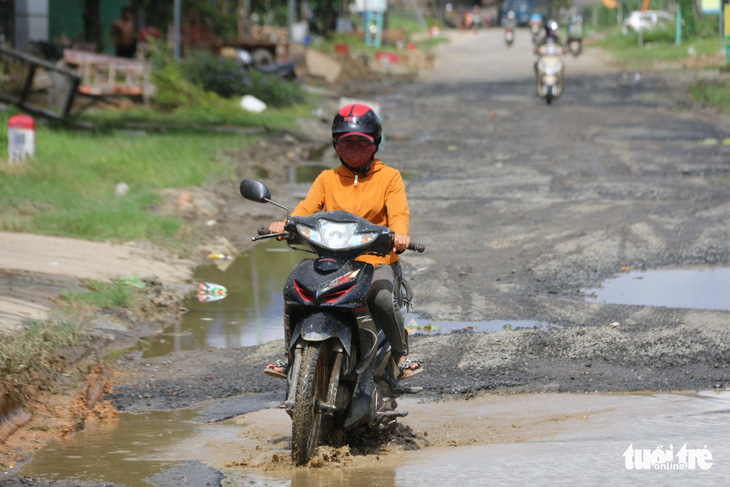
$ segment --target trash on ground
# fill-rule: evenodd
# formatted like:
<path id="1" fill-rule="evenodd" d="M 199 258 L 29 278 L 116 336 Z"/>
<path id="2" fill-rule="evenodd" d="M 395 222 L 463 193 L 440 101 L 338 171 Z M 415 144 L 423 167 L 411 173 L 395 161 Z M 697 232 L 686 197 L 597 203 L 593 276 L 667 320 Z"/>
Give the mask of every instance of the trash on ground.
<path id="1" fill-rule="evenodd" d="M 130 189 L 128 185 L 124 182 L 121 182 L 116 185 L 115 189 L 116 195 L 121 197 L 126 195 Z"/>
<path id="2" fill-rule="evenodd" d="M 221 253 L 211 253 L 207 255 L 208 258 L 215 259 L 227 260 L 231 260 L 232 258 L 231 256 Z"/>
<path id="3" fill-rule="evenodd" d="M 224 299 L 227 295 L 227 288 L 221 285 L 213 283 L 205 282 L 201 282 L 198 286 L 198 300 L 201 302 L 212 302 Z"/>
<path id="4" fill-rule="evenodd" d="M 264 112 L 267 108 L 266 103 L 251 95 L 244 95 L 241 100 L 240 104 L 241 108 L 250 112 L 259 113 Z"/>

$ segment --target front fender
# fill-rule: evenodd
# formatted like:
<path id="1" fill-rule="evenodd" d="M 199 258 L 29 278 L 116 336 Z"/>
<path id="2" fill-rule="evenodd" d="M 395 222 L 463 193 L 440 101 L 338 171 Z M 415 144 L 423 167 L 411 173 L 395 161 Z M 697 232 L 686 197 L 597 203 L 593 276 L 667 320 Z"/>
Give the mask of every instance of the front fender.
<path id="1" fill-rule="evenodd" d="M 341 319 L 333 314 L 323 312 L 313 314 L 296 323 L 294 328 L 289 346 L 290 351 L 295 347 L 300 338 L 306 341 L 322 342 L 330 338 L 335 338 L 339 340 L 347 355 L 351 357 L 352 339 L 352 333 L 349 325 Z"/>

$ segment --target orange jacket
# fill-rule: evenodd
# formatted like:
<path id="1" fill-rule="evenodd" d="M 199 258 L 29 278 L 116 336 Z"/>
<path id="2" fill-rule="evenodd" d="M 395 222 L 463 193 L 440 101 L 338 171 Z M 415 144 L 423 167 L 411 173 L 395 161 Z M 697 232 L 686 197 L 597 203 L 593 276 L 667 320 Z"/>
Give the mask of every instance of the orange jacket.
<path id="1" fill-rule="evenodd" d="M 344 210 L 378 225 L 386 226 L 393 232 L 405 235 L 409 233 L 409 211 L 404 184 L 399 171 L 386 165 L 376 158 L 366 175 L 357 175 L 343 165 L 331 170 L 325 170 L 316 178 L 304 200 L 300 202 L 292 213 L 292 216 L 308 216 L 320 211 Z M 400 259 L 395 253 L 391 252 L 388 256 L 382 257 L 371 255 L 360 256 L 357 260 L 370 263 L 375 266 L 394 263 Z"/>

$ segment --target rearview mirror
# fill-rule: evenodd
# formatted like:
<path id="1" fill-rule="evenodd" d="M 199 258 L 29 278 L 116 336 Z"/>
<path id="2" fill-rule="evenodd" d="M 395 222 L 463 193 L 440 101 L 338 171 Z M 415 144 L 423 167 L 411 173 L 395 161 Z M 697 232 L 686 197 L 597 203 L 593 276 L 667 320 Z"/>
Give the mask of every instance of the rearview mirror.
<path id="1" fill-rule="evenodd" d="M 271 195 L 270 191 L 262 182 L 251 179 L 243 179 L 240 184 L 240 193 L 244 198 L 255 202 L 266 203 L 271 200 Z"/>

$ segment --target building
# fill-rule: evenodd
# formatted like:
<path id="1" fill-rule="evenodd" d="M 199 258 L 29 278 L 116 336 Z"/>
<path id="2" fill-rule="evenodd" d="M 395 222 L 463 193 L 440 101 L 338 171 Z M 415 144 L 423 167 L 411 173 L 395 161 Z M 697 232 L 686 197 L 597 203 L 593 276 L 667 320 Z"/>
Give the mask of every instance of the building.
<path id="1" fill-rule="evenodd" d="M 32 42 L 37 41 L 59 45 L 69 42 L 88 43 L 90 38 L 99 39 L 95 43 L 98 52 L 113 53 L 113 47 L 110 33 L 112 24 L 120 15 L 121 7 L 128 5 L 128 0 L 0 0 L 0 40 L 19 50 L 25 51 L 29 49 Z"/>

